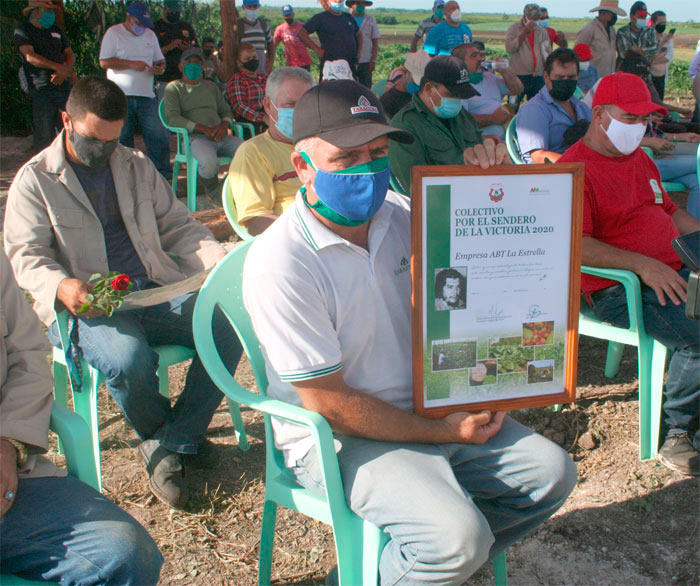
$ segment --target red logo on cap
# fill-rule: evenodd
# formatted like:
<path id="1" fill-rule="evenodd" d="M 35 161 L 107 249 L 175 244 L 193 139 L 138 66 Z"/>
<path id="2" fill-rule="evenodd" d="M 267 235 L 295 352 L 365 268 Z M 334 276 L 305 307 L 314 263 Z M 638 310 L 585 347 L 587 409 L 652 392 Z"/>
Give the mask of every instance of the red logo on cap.
<path id="1" fill-rule="evenodd" d="M 371 103 L 365 95 L 359 97 L 358 106 L 351 107 L 351 113 L 352 115 L 364 113 L 370 113 L 379 114 L 378 109 L 374 106 L 371 105 Z"/>

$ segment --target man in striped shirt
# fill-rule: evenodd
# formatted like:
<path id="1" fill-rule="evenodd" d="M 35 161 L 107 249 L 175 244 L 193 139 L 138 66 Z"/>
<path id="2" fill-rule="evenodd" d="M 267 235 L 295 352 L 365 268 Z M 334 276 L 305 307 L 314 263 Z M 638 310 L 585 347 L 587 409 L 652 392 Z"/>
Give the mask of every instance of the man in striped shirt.
<path id="1" fill-rule="evenodd" d="M 259 0 L 243 0 L 244 15 L 238 23 L 238 35 L 239 45 L 244 42 L 253 45 L 258 61 L 257 73 L 264 73 L 269 75 L 273 68 L 274 62 L 274 56 L 273 35 L 268 22 L 265 18 L 259 16 L 259 12 L 260 4 Z"/>

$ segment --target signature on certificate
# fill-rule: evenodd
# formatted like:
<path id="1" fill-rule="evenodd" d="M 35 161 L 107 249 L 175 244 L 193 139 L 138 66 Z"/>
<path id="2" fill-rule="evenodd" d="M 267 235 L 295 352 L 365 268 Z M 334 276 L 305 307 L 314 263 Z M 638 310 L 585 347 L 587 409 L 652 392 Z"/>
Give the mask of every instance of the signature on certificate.
<path id="1" fill-rule="evenodd" d="M 527 319 L 530 320 L 534 319 L 544 314 L 543 313 L 540 309 L 538 305 L 531 305 L 528 310 L 527 315 Z"/>
<path id="2" fill-rule="evenodd" d="M 497 304 L 493 304 L 490 306 L 489 313 L 489 317 L 491 318 L 495 318 L 500 317 L 503 315 L 504 311 L 502 307 Z"/>

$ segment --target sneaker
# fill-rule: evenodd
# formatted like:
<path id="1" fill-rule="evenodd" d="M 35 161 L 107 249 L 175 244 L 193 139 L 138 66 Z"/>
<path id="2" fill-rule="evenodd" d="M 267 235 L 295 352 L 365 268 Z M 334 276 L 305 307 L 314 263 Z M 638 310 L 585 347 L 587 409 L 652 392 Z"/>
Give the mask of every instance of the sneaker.
<path id="1" fill-rule="evenodd" d="M 700 475 L 700 455 L 692 444 L 687 433 L 682 434 L 675 434 L 667 436 L 658 456 L 659 461 L 668 468 L 689 476 L 696 476 Z"/>
<path id="2" fill-rule="evenodd" d="M 161 446 L 157 440 L 150 439 L 142 442 L 138 448 L 146 466 L 149 476 L 149 483 L 152 493 L 162 502 L 173 508 L 180 509 L 186 505 L 189 498 L 189 494 L 184 475 L 184 469 L 181 456 Z"/>

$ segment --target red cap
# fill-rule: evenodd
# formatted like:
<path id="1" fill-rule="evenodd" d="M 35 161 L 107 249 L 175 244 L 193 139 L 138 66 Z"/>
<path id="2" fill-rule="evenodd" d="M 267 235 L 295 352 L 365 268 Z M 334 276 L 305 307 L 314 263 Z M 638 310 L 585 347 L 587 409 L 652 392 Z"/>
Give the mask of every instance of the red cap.
<path id="1" fill-rule="evenodd" d="M 584 43 L 580 43 L 575 45 L 574 50 L 580 61 L 587 61 L 591 60 L 593 56 L 591 50 L 590 45 Z"/>
<path id="2" fill-rule="evenodd" d="M 635 13 L 639 16 L 645 17 L 646 16 L 649 14 L 647 10 L 639 10 Z"/>
<path id="3" fill-rule="evenodd" d="M 633 74 L 620 72 L 602 77 L 594 96 L 593 106 L 602 105 L 615 105 L 629 113 L 641 116 L 656 112 L 665 116 L 669 113 L 664 107 L 652 102 L 650 92 L 642 79 Z"/>

